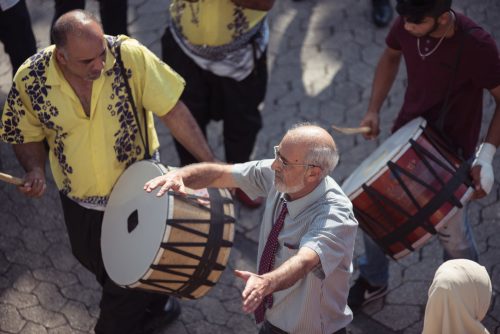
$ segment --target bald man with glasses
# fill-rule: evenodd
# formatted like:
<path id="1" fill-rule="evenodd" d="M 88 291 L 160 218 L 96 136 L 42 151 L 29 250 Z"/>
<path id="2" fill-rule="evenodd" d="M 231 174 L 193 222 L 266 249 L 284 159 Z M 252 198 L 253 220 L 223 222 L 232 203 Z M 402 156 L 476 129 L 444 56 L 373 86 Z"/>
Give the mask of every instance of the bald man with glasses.
<path id="1" fill-rule="evenodd" d="M 290 129 L 274 149 L 275 158 L 232 165 L 208 163 L 193 164 L 148 181 L 143 188 L 149 193 L 158 187 L 157 196 L 161 196 L 170 189 L 183 192 L 184 187 L 196 189 L 208 187 L 223 188 L 239 187 L 252 197 L 263 196 L 267 197 L 259 238 L 257 273 L 236 270 L 235 275 L 246 282 L 242 295 L 242 310 L 247 313 L 254 312 L 257 323 L 263 323 L 259 333 L 346 333 L 346 326 L 352 321 L 353 315 L 347 304 L 349 277 L 352 271 L 352 260 L 357 223 L 352 210 L 352 205 L 339 186 L 328 174 L 332 172 L 338 161 L 338 153 L 333 138 L 323 128 L 310 124 L 298 124 Z"/>

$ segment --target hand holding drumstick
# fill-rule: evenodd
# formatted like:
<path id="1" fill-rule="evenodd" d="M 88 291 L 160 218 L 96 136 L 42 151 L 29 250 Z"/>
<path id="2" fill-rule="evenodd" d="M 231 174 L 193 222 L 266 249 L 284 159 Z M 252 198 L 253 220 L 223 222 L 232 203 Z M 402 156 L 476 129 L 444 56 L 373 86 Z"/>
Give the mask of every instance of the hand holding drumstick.
<path id="1" fill-rule="evenodd" d="M 352 134 L 362 134 L 367 139 L 373 139 L 379 134 L 378 119 L 378 115 L 373 113 L 367 113 L 361 122 L 359 127 L 340 127 L 333 125 L 330 126 L 336 131 L 340 133 L 349 135 Z"/>
<path id="2" fill-rule="evenodd" d="M 26 174 L 25 179 L 18 178 L 5 173 L 0 173 L 0 180 L 17 186 L 20 191 L 24 194 L 29 197 L 41 197 L 45 191 L 46 187 L 45 178 L 43 172 L 35 170 Z"/>
<path id="3" fill-rule="evenodd" d="M 378 112 L 372 112 L 368 111 L 363 118 L 360 123 L 361 128 L 362 127 L 367 127 L 371 130 L 370 131 L 363 134 L 364 138 L 366 139 L 370 139 L 370 140 L 374 139 L 378 136 L 380 132 L 379 121 L 379 116 Z"/>

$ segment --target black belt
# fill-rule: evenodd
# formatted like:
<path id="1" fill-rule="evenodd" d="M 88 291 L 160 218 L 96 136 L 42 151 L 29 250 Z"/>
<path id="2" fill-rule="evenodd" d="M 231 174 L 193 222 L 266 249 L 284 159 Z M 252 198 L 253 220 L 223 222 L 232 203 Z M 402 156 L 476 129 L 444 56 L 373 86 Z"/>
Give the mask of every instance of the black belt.
<path id="1" fill-rule="evenodd" d="M 289 334 L 289 333 L 275 326 L 268 321 L 266 319 L 263 324 L 262 329 L 259 334 Z M 347 334 L 346 328 L 342 328 L 333 333 L 334 334 Z"/>

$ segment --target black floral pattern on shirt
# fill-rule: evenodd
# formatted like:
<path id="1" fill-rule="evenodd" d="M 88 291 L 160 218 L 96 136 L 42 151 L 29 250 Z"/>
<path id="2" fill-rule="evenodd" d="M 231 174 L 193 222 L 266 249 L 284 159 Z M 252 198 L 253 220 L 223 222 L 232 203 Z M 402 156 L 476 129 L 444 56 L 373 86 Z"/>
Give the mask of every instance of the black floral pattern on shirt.
<path id="1" fill-rule="evenodd" d="M 22 133 L 18 127 L 20 119 L 25 116 L 26 112 L 21 100 L 20 95 L 15 82 L 14 82 L 10 91 L 7 98 L 5 112 L 5 119 L 6 120 L 2 121 L 3 117 L 0 109 L 0 115 L 2 115 L 0 119 L 0 128 L 3 131 L 2 136 L 2 141 L 10 143 L 24 143 L 24 137 Z"/>
<path id="2" fill-rule="evenodd" d="M 237 5 L 234 9 L 233 15 L 234 21 L 227 26 L 227 27 L 230 31 L 233 30 L 232 36 L 234 40 L 244 34 L 248 30 L 250 25 L 242 7 Z"/>
<path id="3" fill-rule="evenodd" d="M 111 103 L 108 105 L 107 109 L 113 117 L 117 117 L 120 124 L 119 130 L 114 133 L 115 140 L 114 147 L 115 154 L 118 161 L 125 164 L 127 167 L 142 157 L 143 153 L 142 142 L 138 140 L 139 130 L 137 123 L 135 119 L 133 109 L 129 99 L 124 78 L 122 74 L 118 62 L 115 62 L 113 68 L 107 71 L 105 75 L 114 76 L 112 84 L 112 92 L 110 96 Z M 111 52 L 116 55 L 116 38 L 109 36 L 108 41 L 111 46 Z M 130 68 L 126 68 L 126 76 L 130 84 L 132 76 L 132 72 Z M 145 131 L 143 126 L 142 131 Z"/>

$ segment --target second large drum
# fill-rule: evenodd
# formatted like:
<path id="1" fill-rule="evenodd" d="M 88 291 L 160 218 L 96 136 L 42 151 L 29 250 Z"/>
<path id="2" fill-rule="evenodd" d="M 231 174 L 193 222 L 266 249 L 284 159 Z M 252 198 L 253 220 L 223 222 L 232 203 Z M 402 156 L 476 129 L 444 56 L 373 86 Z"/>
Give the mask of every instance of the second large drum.
<path id="1" fill-rule="evenodd" d="M 472 193 L 471 182 L 469 175 L 469 165 L 449 150 L 442 139 L 427 124 L 423 118 L 417 118 L 398 130 L 380 146 L 347 178 L 342 187 L 353 203 L 355 214 L 363 230 L 391 257 L 398 259 L 420 247 L 456 213 L 470 197 Z"/>

